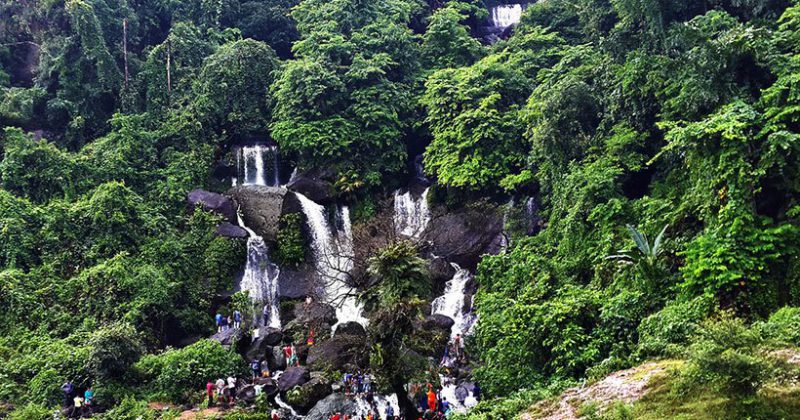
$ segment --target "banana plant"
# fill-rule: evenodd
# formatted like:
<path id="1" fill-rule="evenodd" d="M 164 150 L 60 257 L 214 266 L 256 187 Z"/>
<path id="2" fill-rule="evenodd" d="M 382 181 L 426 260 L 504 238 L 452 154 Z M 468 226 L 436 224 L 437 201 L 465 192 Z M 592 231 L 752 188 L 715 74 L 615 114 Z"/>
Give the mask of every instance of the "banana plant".
<path id="1" fill-rule="evenodd" d="M 668 228 L 666 224 L 651 244 L 646 234 L 643 233 L 633 226 L 629 224 L 626 226 L 632 237 L 636 245 L 636 252 L 624 250 L 618 251 L 618 254 L 605 257 L 608 259 L 618 260 L 626 264 L 635 264 L 646 278 L 653 279 L 657 273 L 658 267 L 658 258 L 662 252 L 662 245 L 664 240 L 664 236 Z"/>

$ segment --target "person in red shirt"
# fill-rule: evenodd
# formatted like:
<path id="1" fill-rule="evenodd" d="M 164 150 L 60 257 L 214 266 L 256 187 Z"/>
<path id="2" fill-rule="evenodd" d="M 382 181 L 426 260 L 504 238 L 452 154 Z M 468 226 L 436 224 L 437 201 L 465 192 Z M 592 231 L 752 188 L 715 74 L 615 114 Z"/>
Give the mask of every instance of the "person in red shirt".
<path id="1" fill-rule="evenodd" d="M 437 411 L 436 410 L 437 402 L 437 398 L 435 393 L 431 385 L 429 385 L 429 388 L 427 394 L 428 404 L 428 408 L 433 412 Z"/>
<path id="2" fill-rule="evenodd" d="M 208 399 L 208 403 L 209 407 L 214 405 L 214 384 L 213 382 L 209 380 L 206 385 L 206 390 Z"/>

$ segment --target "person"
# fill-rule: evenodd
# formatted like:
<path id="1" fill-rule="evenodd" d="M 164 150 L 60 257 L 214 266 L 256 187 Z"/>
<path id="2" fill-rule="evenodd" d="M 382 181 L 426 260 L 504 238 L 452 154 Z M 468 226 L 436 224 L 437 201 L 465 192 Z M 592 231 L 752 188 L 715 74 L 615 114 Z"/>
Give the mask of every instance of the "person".
<path id="1" fill-rule="evenodd" d="M 337 413 L 330 417 L 330 420 L 341 420 L 341 414 L 337 412 Z"/>
<path id="2" fill-rule="evenodd" d="M 61 387 L 61 389 L 64 394 L 63 407 L 69 407 L 72 401 L 72 397 L 74 390 L 74 386 L 71 381 L 67 380 Z"/>
<path id="3" fill-rule="evenodd" d="M 305 300 L 305 305 L 307 309 L 313 302 L 313 300 L 312 296 L 308 295 Z"/>
<path id="4" fill-rule="evenodd" d="M 290 344 L 288 344 L 283 348 L 284 358 L 285 356 L 286 366 L 287 368 L 291 366 L 292 360 L 292 348 Z"/>
<path id="5" fill-rule="evenodd" d="M 237 381 L 235 377 L 231 376 L 230 375 L 227 379 L 228 384 L 229 400 L 229 404 L 231 405 L 234 403 L 236 391 L 236 383 Z"/>
<path id="6" fill-rule="evenodd" d="M 260 361 L 259 360 L 254 358 L 251 363 L 251 368 L 253 375 L 253 381 L 255 381 L 261 374 L 261 369 L 262 365 Z"/>
<path id="7" fill-rule="evenodd" d="M 299 366 L 299 358 L 298 358 L 296 349 L 294 344 L 292 341 L 291 346 L 291 364 L 296 365 L 294 366 Z M 287 367 L 291 365 L 287 364 Z"/>
<path id="8" fill-rule="evenodd" d="M 271 420 L 280 420 L 280 418 L 277 411 L 276 410 L 272 410 L 271 415 Z"/>
<path id="9" fill-rule="evenodd" d="M 222 316 L 221 323 L 221 331 L 224 331 L 228 329 L 228 322 L 227 320 L 228 318 L 224 316 Z"/>
<path id="10" fill-rule="evenodd" d="M 227 329 L 231 328 L 234 324 L 233 322 L 233 318 L 229 315 L 227 318 L 226 323 L 226 329 Z"/>
<path id="11" fill-rule="evenodd" d="M 217 394 L 217 402 L 223 402 L 224 404 L 225 381 L 221 378 L 220 378 L 215 382 Z"/>
<path id="12" fill-rule="evenodd" d="M 370 393 L 371 391 L 371 382 L 370 375 L 366 372 L 363 376 L 363 384 L 364 392 L 366 393 Z"/>
<path id="13" fill-rule="evenodd" d="M 454 340 L 453 346 L 455 352 L 455 356 L 457 359 L 461 359 L 462 353 L 463 339 L 462 341 L 461 334 L 457 334 Z"/>
<path id="14" fill-rule="evenodd" d="M 437 400 L 436 394 L 433 390 L 432 384 L 428 384 L 427 401 L 428 409 L 433 412 L 436 412 Z"/>
<path id="15" fill-rule="evenodd" d="M 235 310 L 233 314 L 233 324 L 235 329 L 239 329 L 241 325 L 241 313 L 239 310 Z"/>
<path id="16" fill-rule="evenodd" d="M 262 363 L 262 369 L 261 376 L 264 378 L 270 378 L 271 376 L 268 365 L 266 363 Z"/>
<path id="17" fill-rule="evenodd" d="M 445 415 L 450 408 L 450 404 L 446 399 L 446 397 L 442 397 L 441 402 L 440 412 Z"/>
<path id="18" fill-rule="evenodd" d="M 71 418 L 77 418 L 81 417 L 83 410 L 83 406 L 84 398 L 79 395 L 76 395 L 73 400 L 73 408 L 70 415 Z"/>
<path id="19" fill-rule="evenodd" d="M 217 327 L 217 331 L 220 332 L 222 331 L 222 324 L 223 316 L 219 313 L 217 313 L 215 317 L 215 319 Z"/>
<path id="20" fill-rule="evenodd" d="M 444 351 L 444 353 L 440 363 L 440 366 L 447 366 L 450 358 L 450 350 L 449 346 L 445 346 Z"/>
<path id="21" fill-rule="evenodd" d="M 391 404 L 387 404 L 385 411 L 386 417 L 388 420 L 392 420 L 394 417 L 394 409 L 392 405 Z"/>
<path id="22" fill-rule="evenodd" d="M 214 383 L 210 380 L 208 380 L 206 386 L 206 391 L 208 402 L 208 406 L 211 407 L 214 405 Z"/>
<path id="23" fill-rule="evenodd" d="M 84 395 L 84 403 L 86 407 L 91 407 L 93 404 L 94 392 L 91 386 L 90 386 L 85 390 Z"/>
<path id="24" fill-rule="evenodd" d="M 315 335 L 313 328 L 311 329 L 310 330 L 309 335 L 307 341 L 307 345 L 308 347 L 312 347 L 314 345 L 314 341 Z"/>
<path id="25" fill-rule="evenodd" d="M 271 310 L 269 304 L 265 304 L 262 311 L 263 317 L 263 323 L 265 326 L 269 325 L 269 321 L 270 313 Z"/>

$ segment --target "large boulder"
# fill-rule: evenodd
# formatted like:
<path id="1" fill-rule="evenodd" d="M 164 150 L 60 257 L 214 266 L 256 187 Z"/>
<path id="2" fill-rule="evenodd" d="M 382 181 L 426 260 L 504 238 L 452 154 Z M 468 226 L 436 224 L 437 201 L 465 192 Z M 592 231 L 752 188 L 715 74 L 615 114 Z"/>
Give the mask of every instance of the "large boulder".
<path id="1" fill-rule="evenodd" d="M 317 301 L 314 301 L 309 304 L 303 303 L 296 305 L 294 309 L 295 319 L 304 324 L 318 324 L 323 323 L 331 325 L 336 322 L 336 315 L 335 308 L 328 304 Z"/>
<path id="2" fill-rule="evenodd" d="M 283 334 L 281 330 L 276 328 L 260 327 L 258 337 L 249 345 L 246 355 L 248 360 L 269 358 L 267 357 L 272 351 L 272 347 L 279 345 L 283 339 Z"/>
<path id="3" fill-rule="evenodd" d="M 216 333 L 210 337 L 210 339 L 218 342 L 224 346 L 224 347 L 229 348 L 234 345 L 238 347 L 242 342 L 244 335 L 244 331 L 239 328 L 228 328 Z"/>
<path id="4" fill-rule="evenodd" d="M 225 221 L 217 226 L 216 234 L 219 236 L 231 238 L 246 238 L 249 236 L 246 230 L 229 222 Z"/>
<path id="5" fill-rule="evenodd" d="M 358 337 L 366 338 L 367 334 L 365 329 L 362 325 L 357 322 L 351 322 L 353 321 L 340 324 L 336 327 L 335 335 L 348 335 Z"/>
<path id="6" fill-rule="evenodd" d="M 481 256 L 495 250 L 490 247 L 502 231 L 502 218 L 498 209 L 487 204 L 479 207 L 464 209 L 456 212 L 435 214 L 428 226 L 423 234 L 423 238 L 426 242 L 431 243 L 431 252 L 447 261 L 455 262 L 463 268 L 475 269 Z"/>
<path id="7" fill-rule="evenodd" d="M 456 272 L 455 267 L 443 258 L 435 255 L 429 262 L 428 268 L 431 280 L 434 285 L 434 288 L 437 295 L 441 294 L 440 292 L 444 290 L 446 282 L 452 279 Z"/>
<path id="8" fill-rule="evenodd" d="M 442 330 L 449 331 L 455 323 L 453 319 L 445 315 L 439 314 L 434 314 L 425 318 L 422 323 L 423 328 L 428 329 L 437 329 Z"/>
<path id="9" fill-rule="evenodd" d="M 306 296 L 314 294 L 316 289 L 318 276 L 317 269 L 310 262 L 306 262 L 296 267 L 282 267 L 279 279 L 279 283 L 278 294 L 281 299 L 304 299 Z"/>
<path id="10" fill-rule="evenodd" d="M 331 202 L 335 199 L 335 191 L 332 181 L 335 177 L 332 171 L 326 171 L 315 170 L 307 172 L 293 174 L 287 185 L 289 190 L 302 194 L 314 202 L 321 204 L 327 204 Z"/>
<path id="11" fill-rule="evenodd" d="M 258 378 L 255 383 L 262 387 L 262 393 L 263 393 L 269 396 L 273 396 L 279 393 L 279 389 L 276 381 L 271 378 Z"/>
<path id="12" fill-rule="evenodd" d="M 270 370 L 274 372 L 275 371 L 282 370 L 286 368 L 286 360 L 283 354 L 282 346 L 276 346 L 271 348 L 271 352 L 266 353 L 267 362 Z"/>
<path id="13" fill-rule="evenodd" d="M 199 189 L 195 189 L 188 194 L 187 200 L 190 210 L 194 210 L 198 205 L 205 210 L 215 212 L 221 215 L 227 220 L 232 222 L 236 220 L 236 213 L 233 201 L 228 196 Z"/>
<path id="14" fill-rule="evenodd" d="M 322 377 L 317 376 L 304 384 L 287 392 L 287 402 L 302 412 L 307 412 L 319 401 L 331 394 L 332 390 L 330 383 Z"/>
<path id="15" fill-rule="evenodd" d="M 242 401 L 248 404 L 253 404 L 256 400 L 256 392 L 254 384 L 246 384 L 243 386 L 238 388 L 236 394 L 236 398 L 238 401 Z"/>
<path id="16" fill-rule="evenodd" d="M 331 413 L 353 413 L 357 411 L 357 405 L 354 399 L 347 399 L 343 393 L 334 393 L 319 401 L 314 406 L 305 417 L 306 420 L 329 420 Z"/>
<path id="17" fill-rule="evenodd" d="M 291 203 L 296 199 L 285 189 L 276 187 L 256 186 L 251 185 L 244 187 L 240 186 L 233 188 L 227 193 L 232 196 L 236 206 L 241 209 L 242 217 L 245 224 L 257 234 L 269 242 L 276 242 L 279 226 L 280 216 L 286 212 L 292 211 L 298 207 Z"/>
<path id="18" fill-rule="evenodd" d="M 293 366 L 288 368 L 282 373 L 277 382 L 278 387 L 281 392 L 284 392 L 297 386 L 304 384 L 310 380 L 310 373 L 307 367 L 301 366 Z"/>
<path id="19" fill-rule="evenodd" d="M 354 371 L 359 368 L 365 367 L 368 361 L 368 349 L 365 341 L 363 337 L 350 335 L 335 335 L 329 339 L 318 343 L 311 347 L 308 352 L 307 361 L 308 366 L 316 370 L 325 370 Z"/>

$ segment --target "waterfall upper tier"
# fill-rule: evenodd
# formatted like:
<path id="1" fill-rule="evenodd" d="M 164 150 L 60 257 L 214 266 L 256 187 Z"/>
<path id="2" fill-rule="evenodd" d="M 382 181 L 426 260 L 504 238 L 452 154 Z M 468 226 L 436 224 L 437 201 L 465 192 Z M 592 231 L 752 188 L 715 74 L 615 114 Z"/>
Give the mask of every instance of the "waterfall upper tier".
<path id="1" fill-rule="evenodd" d="M 277 146 L 265 144 L 257 144 L 251 145 L 243 146 L 235 150 L 236 160 L 237 174 L 233 181 L 235 185 L 280 186 L 280 176 L 279 155 Z"/>

